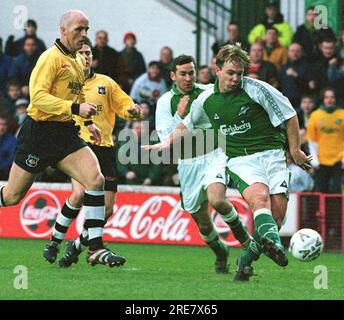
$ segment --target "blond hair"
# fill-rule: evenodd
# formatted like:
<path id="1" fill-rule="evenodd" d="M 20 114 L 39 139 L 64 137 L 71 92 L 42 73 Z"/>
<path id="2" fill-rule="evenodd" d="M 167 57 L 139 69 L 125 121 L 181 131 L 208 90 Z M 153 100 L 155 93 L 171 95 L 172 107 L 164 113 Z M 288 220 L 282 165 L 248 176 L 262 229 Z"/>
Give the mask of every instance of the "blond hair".
<path id="1" fill-rule="evenodd" d="M 248 53 L 244 50 L 242 49 L 241 44 L 241 43 L 235 43 L 235 45 L 226 45 L 221 48 L 217 56 L 216 57 L 216 66 L 221 69 L 222 69 L 223 65 L 228 62 L 232 62 L 235 64 L 243 65 L 245 69 L 246 68 L 248 67 L 250 63 L 250 59 Z"/>

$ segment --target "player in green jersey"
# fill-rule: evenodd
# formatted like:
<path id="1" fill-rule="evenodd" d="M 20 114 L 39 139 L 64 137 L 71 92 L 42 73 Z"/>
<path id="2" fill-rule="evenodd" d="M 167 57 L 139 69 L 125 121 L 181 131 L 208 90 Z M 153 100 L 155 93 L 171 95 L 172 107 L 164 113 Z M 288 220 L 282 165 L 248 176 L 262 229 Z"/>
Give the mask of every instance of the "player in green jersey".
<path id="1" fill-rule="evenodd" d="M 287 167 L 284 146 L 287 138 L 289 151 L 295 163 L 305 169 L 309 169 L 310 156 L 306 156 L 301 150 L 299 128 L 296 112 L 287 98 L 274 88 L 265 82 L 248 78 L 243 76 L 245 68 L 249 65 L 249 58 L 247 53 L 238 45 L 225 45 L 217 55 L 216 62 L 218 78 L 214 87 L 204 92 L 193 102 L 190 113 L 163 144 L 148 147 L 151 149 L 165 149 L 182 135 L 185 130 L 193 131 L 197 128 L 212 127 L 225 142 L 225 150 L 229 159 L 227 166 L 231 176 L 242 196 L 247 201 L 254 216 L 255 226 L 254 239 L 248 248 L 244 249 L 238 260 L 238 268 L 234 280 L 247 281 L 253 273 L 252 264 L 263 252 L 276 263 L 281 266 L 286 267 L 288 262 L 278 231 L 281 227 L 287 209 L 289 182 L 289 171 Z"/>

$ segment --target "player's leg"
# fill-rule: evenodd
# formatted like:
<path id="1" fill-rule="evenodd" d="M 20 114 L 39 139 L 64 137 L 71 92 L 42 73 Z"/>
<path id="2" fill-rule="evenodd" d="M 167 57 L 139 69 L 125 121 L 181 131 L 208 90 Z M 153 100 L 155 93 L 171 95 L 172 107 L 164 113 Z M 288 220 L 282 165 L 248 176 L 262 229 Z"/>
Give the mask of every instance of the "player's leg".
<path id="1" fill-rule="evenodd" d="M 219 212 L 222 218 L 228 225 L 236 238 L 244 248 L 248 246 L 251 240 L 250 236 L 246 229 L 243 225 L 237 212 L 235 208 L 231 203 L 227 201 L 226 196 L 226 186 L 221 183 L 211 183 L 207 188 L 207 192 L 208 200 L 212 207 L 218 212 Z"/>
<path id="2" fill-rule="evenodd" d="M 254 238 L 261 246 L 262 251 L 270 258 L 280 266 L 286 266 L 288 262 L 283 246 L 280 239 L 277 225 L 272 215 L 270 195 L 268 186 L 262 183 L 256 183 L 244 189 L 243 196 L 248 203 L 254 216 L 255 228 Z"/>
<path id="3" fill-rule="evenodd" d="M 283 222 L 284 221 L 287 209 L 288 201 L 285 194 L 276 194 L 270 196 L 271 202 L 271 204 L 272 214 L 279 230 L 281 229 Z"/>
<path id="4" fill-rule="evenodd" d="M 198 227 L 200 234 L 202 238 L 209 248 L 213 251 L 216 256 L 215 267 L 215 271 L 218 273 L 228 273 L 229 269 L 229 265 L 228 261 L 229 251 L 228 247 L 220 240 L 218 234 L 215 229 L 212 221 L 210 215 L 208 202 L 206 201 L 202 203 L 202 204 L 200 209 L 194 214 L 192 216 Z"/>
<path id="5" fill-rule="evenodd" d="M 104 182 L 104 178 L 101 173 L 98 161 L 95 155 L 90 148 L 85 147 L 69 155 L 61 161 L 58 164 L 59 169 L 83 185 L 85 189 L 84 203 L 85 223 L 85 227 L 88 231 L 89 239 L 89 249 L 88 262 L 93 265 L 98 264 L 105 264 L 111 266 L 117 266 L 125 263 L 125 259 L 113 253 L 109 250 L 104 248 L 102 237 L 105 218 Z"/>
<path id="6" fill-rule="evenodd" d="M 11 206 L 18 204 L 24 197 L 32 185 L 34 181 L 37 174 L 29 172 L 23 169 L 14 162 L 10 171 L 8 182 L 5 186 L 0 186 L 0 207 Z"/>
<path id="7" fill-rule="evenodd" d="M 56 220 L 50 241 L 45 247 L 43 255 L 45 259 L 51 263 L 55 262 L 60 245 L 64 239 L 69 227 L 78 215 L 81 209 L 82 204 L 84 196 L 84 189 L 82 185 L 73 179 L 71 179 L 72 185 L 72 193 L 70 197 L 66 201 L 63 207 Z"/>

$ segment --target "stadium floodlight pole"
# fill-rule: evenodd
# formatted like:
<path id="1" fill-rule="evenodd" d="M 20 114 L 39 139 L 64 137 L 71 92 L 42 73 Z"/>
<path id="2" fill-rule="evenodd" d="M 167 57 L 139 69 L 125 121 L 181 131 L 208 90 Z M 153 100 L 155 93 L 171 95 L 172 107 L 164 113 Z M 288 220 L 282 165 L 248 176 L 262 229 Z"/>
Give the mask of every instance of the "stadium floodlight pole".
<path id="1" fill-rule="evenodd" d="M 201 0 L 196 0 L 196 60 L 197 66 L 200 66 L 201 54 L 201 12 Z"/>

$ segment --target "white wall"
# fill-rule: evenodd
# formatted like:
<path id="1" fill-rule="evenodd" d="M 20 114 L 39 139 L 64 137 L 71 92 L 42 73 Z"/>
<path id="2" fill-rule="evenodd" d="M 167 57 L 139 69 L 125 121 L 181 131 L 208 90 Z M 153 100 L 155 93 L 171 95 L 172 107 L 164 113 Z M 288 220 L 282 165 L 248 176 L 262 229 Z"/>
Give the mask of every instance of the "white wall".
<path id="1" fill-rule="evenodd" d="M 110 45 L 120 51 L 123 47 L 122 41 L 124 33 L 131 31 L 137 35 L 138 41 L 137 47 L 143 54 L 147 62 L 159 58 L 160 48 L 167 45 L 173 48 L 176 56 L 182 53 L 195 55 L 195 47 L 194 23 L 186 17 L 172 10 L 161 1 L 157 0 L 63 0 L 48 1 L 30 0 L 0 0 L 0 35 L 5 41 L 10 34 L 20 37 L 23 33 L 21 27 L 18 28 L 18 21 L 22 16 L 23 8 L 27 10 L 28 18 L 34 19 L 38 24 L 38 36 L 43 39 L 48 47 L 52 45 L 54 41 L 59 35 L 58 29 L 59 19 L 63 12 L 69 9 L 78 9 L 84 11 L 90 20 L 90 26 L 89 37 L 94 41 L 96 31 L 102 29 L 109 31 Z"/>

